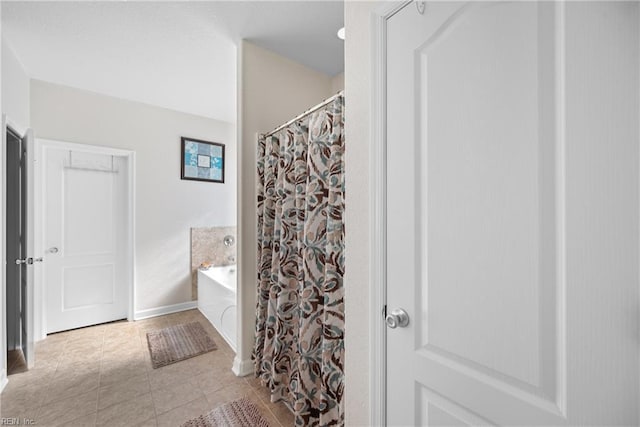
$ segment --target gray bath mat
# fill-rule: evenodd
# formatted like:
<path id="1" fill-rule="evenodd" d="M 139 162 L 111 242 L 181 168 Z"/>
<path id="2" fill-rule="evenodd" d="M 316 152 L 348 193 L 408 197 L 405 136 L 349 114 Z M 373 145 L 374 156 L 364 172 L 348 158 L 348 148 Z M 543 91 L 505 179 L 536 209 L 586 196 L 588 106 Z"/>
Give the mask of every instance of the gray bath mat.
<path id="1" fill-rule="evenodd" d="M 148 332 L 147 335 L 148 347 L 150 352 L 152 365 L 154 369 L 206 353 L 210 351 L 214 350 L 218 347 L 213 340 L 207 333 L 202 325 L 198 322 L 177 325 L 162 329 Z"/>
<path id="2" fill-rule="evenodd" d="M 181 427 L 270 427 L 269 423 L 264 419 L 257 406 L 251 402 L 248 398 L 243 398 L 222 405 L 205 414 L 184 423 Z"/>

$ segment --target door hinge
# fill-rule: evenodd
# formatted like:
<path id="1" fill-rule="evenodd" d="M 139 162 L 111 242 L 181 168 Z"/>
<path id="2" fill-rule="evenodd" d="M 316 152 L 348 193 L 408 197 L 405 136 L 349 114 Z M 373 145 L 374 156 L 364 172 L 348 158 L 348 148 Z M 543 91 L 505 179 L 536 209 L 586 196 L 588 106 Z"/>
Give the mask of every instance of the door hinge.
<path id="1" fill-rule="evenodd" d="M 387 307 L 388 306 L 384 305 L 382 311 L 383 320 L 384 319 L 386 319 L 386 315 Z"/>

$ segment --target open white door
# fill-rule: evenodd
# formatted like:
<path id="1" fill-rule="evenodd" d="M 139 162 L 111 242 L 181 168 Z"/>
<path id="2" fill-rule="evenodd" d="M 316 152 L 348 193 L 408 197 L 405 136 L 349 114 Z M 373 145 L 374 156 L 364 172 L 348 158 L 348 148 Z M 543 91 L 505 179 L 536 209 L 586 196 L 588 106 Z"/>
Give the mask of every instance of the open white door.
<path id="1" fill-rule="evenodd" d="M 81 144 L 42 140 L 43 206 L 43 246 L 46 260 L 43 273 L 44 293 L 46 312 L 46 333 L 52 333 L 127 318 L 130 312 L 133 282 L 133 260 L 132 167 L 133 157 L 131 152 Z"/>
<path id="2" fill-rule="evenodd" d="M 541 2 L 411 2 L 386 20 L 386 137 L 387 375 L 387 421 L 389 425 L 530 425 L 639 425 L 639 175 L 640 18 L 638 2 Z M 410 318 L 405 327 L 401 310 Z"/>
<path id="3" fill-rule="evenodd" d="M 27 253 L 30 254 L 26 259 L 27 263 L 26 274 L 21 293 L 23 313 L 22 316 L 22 346 L 28 369 L 34 366 L 34 301 L 35 269 L 39 267 L 43 260 L 42 254 L 36 253 L 35 238 L 36 231 L 35 224 L 35 164 L 36 160 L 33 130 L 28 128 L 22 142 L 26 146 L 25 159 L 26 170 L 24 174 L 26 177 L 26 192 L 25 196 L 26 218 L 26 241 Z"/>

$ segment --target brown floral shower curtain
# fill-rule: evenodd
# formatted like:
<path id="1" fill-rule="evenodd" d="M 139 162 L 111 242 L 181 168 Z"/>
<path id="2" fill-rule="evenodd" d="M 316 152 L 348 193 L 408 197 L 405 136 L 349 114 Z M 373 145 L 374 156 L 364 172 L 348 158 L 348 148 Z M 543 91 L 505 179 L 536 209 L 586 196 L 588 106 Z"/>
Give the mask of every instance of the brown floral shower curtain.
<path id="1" fill-rule="evenodd" d="M 344 169 L 343 96 L 339 96 L 327 105 L 268 137 L 261 136 L 258 145 L 258 279 L 256 341 L 253 355 L 256 374 L 271 391 L 273 401 L 283 400 L 294 410 L 297 426 L 344 425 L 343 393 L 344 389 L 344 294 L 343 285 L 344 263 Z"/>

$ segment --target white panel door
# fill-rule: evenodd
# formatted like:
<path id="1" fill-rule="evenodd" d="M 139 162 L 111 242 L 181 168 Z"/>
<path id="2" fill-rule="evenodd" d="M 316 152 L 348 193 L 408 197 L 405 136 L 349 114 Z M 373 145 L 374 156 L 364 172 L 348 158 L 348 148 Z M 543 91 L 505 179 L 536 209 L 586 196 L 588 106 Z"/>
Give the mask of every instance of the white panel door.
<path id="1" fill-rule="evenodd" d="M 21 286 L 21 337 L 23 354 L 29 369 L 33 368 L 35 359 L 34 348 L 34 300 L 35 270 L 44 259 L 36 253 L 35 240 L 36 227 L 34 214 L 35 210 L 35 150 L 33 129 L 28 129 L 23 138 L 23 143 L 26 148 L 24 163 L 24 191 L 23 195 L 25 215 L 24 240 L 28 254 L 27 261 L 27 268 Z"/>
<path id="2" fill-rule="evenodd" d="M 407 327 L 387 328 L 387 421 L 389 425 L 638 425 L 640 371 L 638 346 L 639 98 L 639 15 L 637 2 L 428 2 L 422 15 L 412 2 L 388 19 L 386 37 L 387 160 L 386 199 L 387 315 L 402 307 L 411 318 Z"/>
<path id="3" fill-rule="evenodd" d="M 44 266 L 44 278 L 47 333 L 76 328 L 126 318 L 128 303 L 128 282 L 126 274 L 127 257 L 126 242 L 126 202 L 127 198 L 126 159 L 121 157 L 46 146 L 42 152 L 45 164 L 44 207 L 46 262 Z"/>

